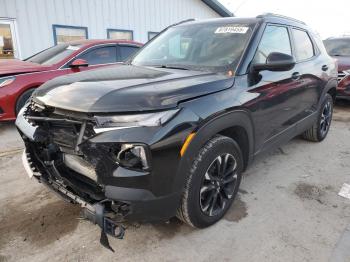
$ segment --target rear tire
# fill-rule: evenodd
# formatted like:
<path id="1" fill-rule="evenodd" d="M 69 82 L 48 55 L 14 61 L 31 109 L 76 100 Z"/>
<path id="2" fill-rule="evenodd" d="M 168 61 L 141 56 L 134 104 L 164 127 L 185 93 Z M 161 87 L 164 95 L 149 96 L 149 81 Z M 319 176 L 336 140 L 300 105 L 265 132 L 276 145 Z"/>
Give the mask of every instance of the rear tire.
<path id="1" fill-rule="evenodd" d="M 23 106 L 24 106 L 31 96 L 35 89 L 28 89 L 30 90 L 26 90 L 18 99 L 16 105 L 15 111 L 16 117 Z"/>
<path id="2" fill-rule="evenodd" d="M 200 228 L 205 228 L 219 221 L 225 214 L 233 202 L 237 194 L 242 177 L 243 165 L 243 160 L 242 153 L 237 143 L 232 139 L 221 135 L 217 135 L 208 141 L 201 149 L 195 159 L 190 169 L 181 201 L 177 216 L 182 221 L 193 227 Z"/>
<path id="3" fill-rule="evenodd" d="M 314 124 L 309 130 L 305 131 L 302 135 L 304 139 L 315 142 L 320 142 L 324 140 L 328 134 L 332 119 L 333 113 L 333 106 L 334 102 L 332 97 L 331 95 L 327 93 L 322 104 L 317 121 Z"/>

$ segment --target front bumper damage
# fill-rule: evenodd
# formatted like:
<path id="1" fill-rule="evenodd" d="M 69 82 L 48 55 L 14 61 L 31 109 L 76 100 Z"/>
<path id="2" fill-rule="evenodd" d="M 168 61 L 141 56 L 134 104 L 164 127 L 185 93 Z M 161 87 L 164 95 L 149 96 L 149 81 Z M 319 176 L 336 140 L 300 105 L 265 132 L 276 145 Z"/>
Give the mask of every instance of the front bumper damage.
<path id="1" fill-rule="evenodd" d="M 105 200 L 91 204 L 87 202 L 83 199 L 77 195 L 68 190 L 66 186 L 59 183 L 53 180 L 49 180 L 41 175 L 34 166 L 33 162 L 31 160 L 30 156 L 25 149 L 22 155 L 22 162 L 25 169 L 29 177 L 37 179 L 41 183 L 54 193 L 65 201 L 75 204 L 79 204 L 83 209 L 82 216 L 93 223 L 98 225 L 101 229 L 100 243 L 105 247 L 110 250 L 114 252 L 113 248 L 110 246 L 107 235 L 109 235 L 118 239 L 123 239 L 125 233 L 125 229 L 122 224 L 123 218 L 122 212 L 118 213 L 112 213 L 107 211 L 106 206 L 111 204 L 106 200 Z M 120 205 L 121 212 L 124 206 Z"/>
<path id="2" fill-rule="evenodd" d="M 113 157 L 120 148 L 117 143 L 91 139 L 95 137 L 92 126 L 87 119 L 79 120 L 75 118 L 64 116 L 58 116 L 52 113 L 33 112 L 32 106 L 28 105 L 20 112 L 16 121 L 16 125 L 24 141 L 26 148 L 22 157 L 23 165 L 29 176 L 34 178 L 66 201 L 83 206 L 83 217 L 100 226 L 101 230 L 100 244 L 112 250 L 108 242 L 107 235 L 122 239 L 124 235 L 124 228 L 122 224 L 125 220 L 146 221 L 154 221 L 161 217 L 168 218 L 172 217 L 179 198 L 178 194 L 156 196 L 150 189 L 153 181 L 150 172 L 146 171 L 142 172 L 128 169 L 118 166 Z"/>

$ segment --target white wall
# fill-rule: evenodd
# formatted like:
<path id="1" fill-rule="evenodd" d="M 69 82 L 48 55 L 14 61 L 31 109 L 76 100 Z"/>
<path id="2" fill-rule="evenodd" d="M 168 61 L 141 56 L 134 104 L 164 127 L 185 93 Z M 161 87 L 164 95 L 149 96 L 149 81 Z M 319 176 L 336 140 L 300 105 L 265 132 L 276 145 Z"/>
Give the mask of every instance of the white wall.
<path id="1" fill-rule="evenodd" d="M 134 32 L 134 40 L 145 43 L 148 39 L 148 31 L 153 31 L 157 32 L 171 24 L 189 18 L 196 18 L 201 19 L 208 18 L 221 17 L 219 15 L 200 0 L 0 0 L 0 18 L 15 18 L 17 22 L 17 28 L 22 58 L 27 57 L 48 47 L 54 45 L 52 26 L 54 24 L 88 27 L 89 39 L 103 39 L 107 38 L 107 28 L 133 30 Z"/>

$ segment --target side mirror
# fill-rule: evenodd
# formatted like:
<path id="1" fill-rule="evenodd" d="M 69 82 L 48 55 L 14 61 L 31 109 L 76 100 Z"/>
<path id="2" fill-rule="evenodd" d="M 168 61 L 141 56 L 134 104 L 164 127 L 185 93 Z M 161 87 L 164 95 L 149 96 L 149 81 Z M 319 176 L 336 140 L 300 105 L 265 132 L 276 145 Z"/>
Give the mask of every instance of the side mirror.
<path id="1" fill-rule="evenodd" d="M 288 71 L 294 68 L 294 67 L 296 63 L 294 58 L 290 55 L 282 53 L 277 52 L 273 52 L 268 55 L 268 56 L 265 64 L 253 64 L 251 68 L 253 72 L 259 72 L 264 70 L 275 71 Z"/>
<path id="2" fill-rule="evenodd" d="M 78 59 L 74 60 L 70 65 L 70 69 L 71 68 L 87 67 L 88 66 L 88 62 L 86 60 L 82 59 Z"/>

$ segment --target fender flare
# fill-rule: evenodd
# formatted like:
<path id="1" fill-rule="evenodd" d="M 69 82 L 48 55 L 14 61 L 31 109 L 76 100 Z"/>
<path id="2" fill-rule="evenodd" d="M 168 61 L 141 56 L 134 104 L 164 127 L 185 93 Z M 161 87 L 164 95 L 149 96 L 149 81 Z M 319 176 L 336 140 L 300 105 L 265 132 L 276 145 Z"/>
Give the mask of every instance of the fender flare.
<path id="1" fill-rule="evenodd" d="M 251 118 L 249 113 L 245 110 L 237 110 L 225 113 L 219 116 L 213 118 L 208 121 L 197 128 L 194 132 L 196 133 L 194 137 L 191 141 L 185 153 L 182 157 L 180 161 L 176 176 L 174 185 L 175 187 L 175 191 L 182 191 L 186 181 L 189 171 L 196 156 L 199 151 L 204 145 L 208 140 L 217 134 L 226 129 L 234 127 L 240 127 L 244 129 L 247 134 L 249 143 L 248 164 L 251 162 L 254 154 L 255 147 L 254 130 L 254 126 Z"/>
<path id="2" fill-rule="evenodd" d="M 329 80 L 325 86 L 325 87 L 322 92 L 321 96 L 318 103 L 318 108 L 320 108 L 321 107 L 324 100 L 325 95 L 333 88 L 335 88 L 336 89 L 338 85 L 337 80 L 336 78 L 331 78 L 333 79 Z"/>

